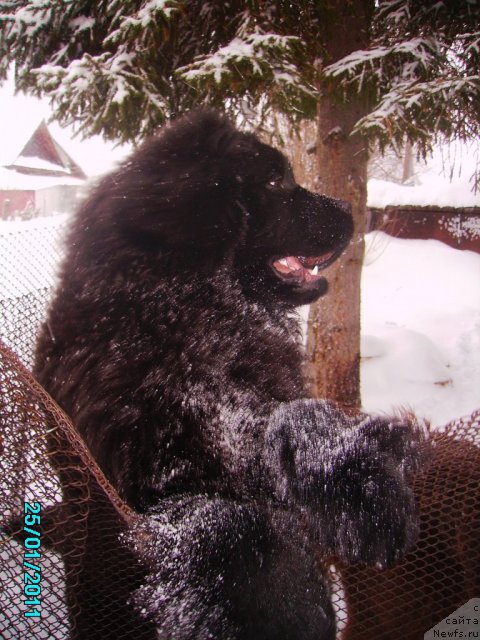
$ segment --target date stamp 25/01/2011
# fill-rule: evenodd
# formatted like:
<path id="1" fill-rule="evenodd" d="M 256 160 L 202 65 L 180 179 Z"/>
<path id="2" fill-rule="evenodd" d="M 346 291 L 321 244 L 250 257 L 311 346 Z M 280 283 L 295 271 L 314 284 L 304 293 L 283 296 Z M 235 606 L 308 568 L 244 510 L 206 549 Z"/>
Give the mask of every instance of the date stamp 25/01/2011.
<path id="1" fill-rule="evenodd" d="M 26 608 L 23 615 L 28 618 L 41 618 L 41 568 L 40 564 L 41 552 L 41 533 L 40 529 L 41 519 L 41 504 L 38 502 L 24 502 L 24 509 L 23 528 L 24 536 L 23 573 L 23 582 L 24 604 Z"/>

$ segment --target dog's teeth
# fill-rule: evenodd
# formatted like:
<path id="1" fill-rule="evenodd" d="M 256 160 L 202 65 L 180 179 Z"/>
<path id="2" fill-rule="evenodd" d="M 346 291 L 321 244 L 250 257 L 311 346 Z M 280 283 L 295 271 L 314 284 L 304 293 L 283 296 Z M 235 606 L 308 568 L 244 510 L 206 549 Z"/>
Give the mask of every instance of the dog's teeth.
<path id="1" fill-rule="evenodd" d="M 319 270 L 319 269 L 318 265 L 315 265 L 311 270 L 311 274 L 313 275 L 317 275 Z"/>
<path id="2" fill-rule="evenodd" d="M 284 259 L 282 259 L 278 260 L 279 263 L 287 267 L 289 266 L 288 261 L 285 257 Z"/>

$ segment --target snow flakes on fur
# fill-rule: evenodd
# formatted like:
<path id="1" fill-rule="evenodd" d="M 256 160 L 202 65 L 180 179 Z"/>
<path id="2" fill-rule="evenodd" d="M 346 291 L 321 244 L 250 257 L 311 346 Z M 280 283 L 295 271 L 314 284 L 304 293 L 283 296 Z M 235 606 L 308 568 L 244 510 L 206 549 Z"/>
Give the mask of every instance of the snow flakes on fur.
<path id="1" fill-rule="evenodd" d="M 124 500 L 141 514 L 139 525 L 126 537 L 147 569 L 143 586 L 131 595 L 140 617 L 154 622 L 161 640 L 332 640 L 336 632 L 327 578 L 315 558 L 321 550 L 372 563 L 389 563 L 410 546 L 415 528 L 415 507 L 404 476 L 415 463 L 415 430 L 400 422 L 377 419 L 352 420 L 325 402 L 306 400 L 298 327 L 291 313 L 296 306 L 317 300 L 328 288 L 322 269 L 342 252 L 353 232 L 348 205 L 297 186 L 285 157 L 250 134 L 241 133 L 221 117 L 207 110 L 187 115 L 140 148 L 115 173 L 104 178 L 76 214 L 57 294 L 38 342 L 35 371 L 38 378 L 69 415 L 97 461 Z"/>

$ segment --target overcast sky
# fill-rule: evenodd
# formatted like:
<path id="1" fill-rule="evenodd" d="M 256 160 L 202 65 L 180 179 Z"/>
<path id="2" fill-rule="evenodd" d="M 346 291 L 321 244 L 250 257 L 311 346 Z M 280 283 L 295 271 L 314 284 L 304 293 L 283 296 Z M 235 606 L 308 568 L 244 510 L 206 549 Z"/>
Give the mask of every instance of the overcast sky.
<path id="1" fill-rule="evenodd" d="M 10 156 L 12 152 L 16 155 L 34 130 L 44 118 L 47 122 L 51 115 L 51 110 L 46 99 L 39 99 L 21 94 L 14 96 L 14 80 L 10 78 L 0 89 L 0 165 L 12 160 Z M 80 135 L 75 136 L 72 127 L 63 128 L 53 121 L 49 126 L 50 132 L 57 141 L 82 168 L 88 176 L 94 176 L 103 173 L 111 168 L 128 153 L 128 147 L 115 147 L 98 136 L 83 140 Z"/>

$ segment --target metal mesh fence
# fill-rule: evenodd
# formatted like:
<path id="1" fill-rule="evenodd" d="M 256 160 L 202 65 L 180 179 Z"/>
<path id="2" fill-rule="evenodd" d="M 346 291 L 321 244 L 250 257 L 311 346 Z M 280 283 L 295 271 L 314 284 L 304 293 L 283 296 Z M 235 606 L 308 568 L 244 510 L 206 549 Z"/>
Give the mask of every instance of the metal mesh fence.
<path id="1" fill-rule="evenodd" d="M 62 243 L 68 224 L 68 216 L 59 215 L 48 218 L 38 218 L 27 221 L 0 221 L 0 339 L 6 344 L 12 347 L 26 365 L 31 367 L 36 333 L 44 317 L 55 282 L 56 273 L 63 254 Z"/>
<path id="2" fill-rule="evenodd" d="M 128 603 L 129 594 L 142 582 L 143 570 L 118 538 L 136 515 L 124 505 L 92 459 L 67 417 L 29 374 L 35 331 L 43 318 L 60 253 L 58 242 L 66 221 L 58 219 L 58 225 L 31 227 L 6 241 L 2 235 L 0 308 L 2 312 L 0 335 L 16 352 L 0 344 L 0 638 L 5 639 L 131 639 L 156 638 L 154 630 L 139 619 Z M 432 450 L 427 462 L 414 481 L 421 514 L 421 536 L 415 549 L 398 565 L 386 571 L 337 565 L 332 571 L 334 599 L 338 617 L 339 640 L 415 640 L 470 598 L 480 596 L 480 411 L 469 417 L 452 423 L 441 433 L 431 435 Z"/>
<path id="3" fill-rule="evenodd" d="M 92 459 L 67 418 L 8 348 L 0 346 L 0 434 L 1 444 L 0 471 L 2 478 L 0 493 L 1 566 L 0 575 L 2 591 L 1 600 L 0 637 L 7 639 L 37 638 L 41 639 L 152 638 L 151 630 L 140 622 L 128 605 L 128 593 L 139 584 L 142 576 L 139 566 L 119 540 L 120 535 L 135 516 L 118 497 Z"/>
<path id="4" fill-rule="evenodd" d="M 420 510 L 420 535 L 415 549 L 406 556 L 404 560 L 393 568 L 383 571 L 357 566 L 341 568 L 345 601 L 344 614 L 347 619 L 346 630 L 342 640 L 415 640 L 423 638 L 424 633 L 473 597 L 480 597 L 480 410 L 473 415 L 450 423 L 443 432 L 432 435 L 428 462 L 414 480 L 414 488 Z"/>

